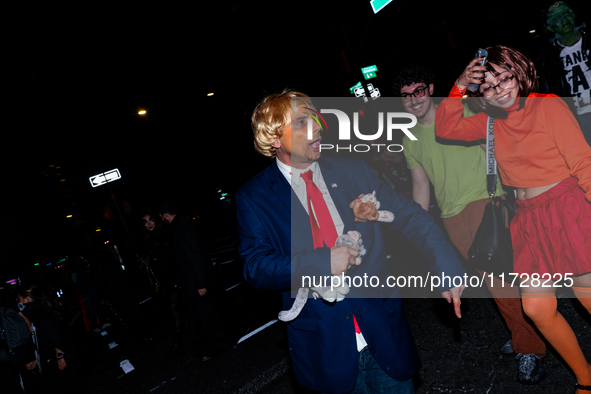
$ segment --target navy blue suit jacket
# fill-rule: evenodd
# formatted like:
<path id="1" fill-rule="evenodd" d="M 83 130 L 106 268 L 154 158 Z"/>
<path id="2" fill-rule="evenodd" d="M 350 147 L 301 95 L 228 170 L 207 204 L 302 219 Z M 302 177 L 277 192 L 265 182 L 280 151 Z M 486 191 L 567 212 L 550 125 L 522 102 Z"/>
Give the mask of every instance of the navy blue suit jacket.
<path id="1" fill-rule="evenodd" d="M 358 354 L 352 315 L 353 313 L 373 355 L 384 370 L 395 379 L 405 380 L 413 376 L 420 367 L 419 357 L 402 309 L 397 289 L 385 286 L 377 288 L 354 288 L 344 301 L 330 305 L 320 300 L 309 299 L 301 314 L 287 326 L 291 359 L 296 377 L 303 386 L 322 392 L 347 392 L 354 388 L 358 367 Z M 309 216 L 274 161 L 269 167 L 236 192 L 237 216 L 241 241 L 239 250 L 244 266 L 244 276 L 249 283 L 257 288 L 282 289 L 284 308 L 289 309 L 293 302 L 291 289 L 301 286 L 301 275 L 317 276 L 330 276 L 330 249 L 325 247 L 314 249 Z M 345 225 L 344 232 L 355 230 L 360 231 L 367 253 L 360 265 L 348 273 L 355 276 L 379 276 L 383 281 L 387 266 L 382 223 L 375 222 L 355 223 L 349 204 L 360 195 L 375 191 L 382 210 L 392 211 L 396 217 L 389 226 L 404 233 L 420 250 L 430 257 L 432 273 L 464 276 L 464 270 L 442 232 L 420 205 L 398 194 L 380 180 L 364 161 L 321 158 L 318 162 L 326 185 Z"/>

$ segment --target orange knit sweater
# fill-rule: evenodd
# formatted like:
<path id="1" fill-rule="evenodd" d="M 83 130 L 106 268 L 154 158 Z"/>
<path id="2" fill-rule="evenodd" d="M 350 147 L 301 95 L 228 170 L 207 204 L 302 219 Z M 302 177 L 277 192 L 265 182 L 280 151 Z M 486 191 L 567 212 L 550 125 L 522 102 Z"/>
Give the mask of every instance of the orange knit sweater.
<path id="1" fill-rule="evenodd" d="M 574 116 L 564 101 L 556 95 L 532 93 L 526 100 L 525 107 L 518 111 L 518 100 L 509 110 L 513 112 L 506 119 L 495 119 L 495 154 L 503 183 L 509 186 L 527 188 L 544 186 L 561 181 L 571 176 L 576 177 L 580 186 L 586 193 L 586 199 L 591 203 L 591 148 L 587 143 Z M 461 118 L 464 110 L 461 94 L 454 85 L 448 97 L 438 106 L 435 123 L 436 135 L 442 138 L 467 141 L 486 139 L 487 114 L 481 113 L 471 117 Z"/>

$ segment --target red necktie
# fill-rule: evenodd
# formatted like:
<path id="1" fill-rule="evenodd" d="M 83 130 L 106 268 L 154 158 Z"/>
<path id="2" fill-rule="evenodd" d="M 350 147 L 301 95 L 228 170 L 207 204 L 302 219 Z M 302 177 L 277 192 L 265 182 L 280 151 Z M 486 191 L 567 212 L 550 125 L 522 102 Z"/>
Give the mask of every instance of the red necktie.
<path id="1" fill-rule="evenodd" d="M 306 181 L 306 188 L 308 203 L 308 210 L 311 224 L 314 243 L 314 248 L 322 247 L 325 243 L 327 247 L 334 247 L 337 237 L 337 232 L 334 223 L 322 194 L 318 187 L 312 180 L 313 174 L 311 170 L 299 175 Z M 315 213 L 318 222 L 318 224 L 314 218 L 314 214 Z M 311 204 L 313 205 L 314 211 L 313 213 L 311 208 Z"/>
<path id="2" fill-rule="evenodd" d="M 323 196 L 316 184 L 312 180 L 313 174 L 312 169 L 300 175 L 306 183 L 306 188 L 308 203 L 308 210 L 310 218 L 314 243 L 314 248 L 323 247 L 323 242 L 328 247 L 334 247 L 337 238 L 337 234 L 335 226 Z M 356 334 L 361 332 L 353 314 L 354 325 Z M 314 213 L 317 215 L 319 225 L 314 218 Z M 310 203 L 312 203 L 314 208 L 313 214 Z"/>
<path id="3" fill-rule="evenodd" d="M 356 334 L 360 334 L 361 332 L 357 322 L 354 313 L 353 315 L 354 325 Z"/>

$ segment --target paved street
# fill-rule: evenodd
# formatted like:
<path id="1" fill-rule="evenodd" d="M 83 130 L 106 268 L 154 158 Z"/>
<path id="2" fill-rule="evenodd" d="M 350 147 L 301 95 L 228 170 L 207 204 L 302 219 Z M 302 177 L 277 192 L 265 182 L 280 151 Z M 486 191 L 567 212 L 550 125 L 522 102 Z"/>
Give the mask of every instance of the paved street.
<path id="1" fill-rule="evenodd" d="M 88 393 L 152 393 L 156 394 L 177 393 L 308 393 L 293 380 L 288 356 L 285 326 L 280 322 L 275 323 L 207 362 L 193 359 L 188 349 L 177 359 L 169 359 L 172 337 L 169 330 L 157 326 L 154 320 L 155 337 L 152 342 L 136 342 L 134 346 L 124 344 L 108 351 L 109 335 L 103 337 L 93 336 L 92 342 L 102 342 L 102 349 L 94 349 L 97 355 L 88 360 L 90 368 L 87 379 Z M 463 319 L 459 321 L 452 317 L 452 309 L 445 301 L 429 299 L 404 299 L 404 306 L 423 361 L 423 368 L 415 380 L 416 392 L 420 394 L 455 393 L 537 393 L 558 394 L 574 392 L 571 388 L 575 379 L 554 352 L 550 351 L 544 362 L 548 375 L 545 381 L 535 386 L 523 386 L 516 381 L 517 363 L 513 356 L 502 356 L 498 350 L 510 336 L 492 301 L 488 299 L 466 298 L 463 302 Z M 582 313 L 578 301 L 562 298 L 559 302 L 559 309 L 575 329 L 585 352 L 591 354 L 589 335 L 589 317 Z M 267 316 L 260 314 L 252 321 L 259 327 L 275 318 L 269 309 Z M 126 358 L 135 369 L 126 375 L 118 364 Z M 190 343 L 185 329 L 184 343 Z M 156 301 L 151 307 L 158 308 Z"/>
<path id="2" fill-rule="evenodd" d="M 189 324 L 183 319 L 182 342 L 184 351 L 172 358 L 173 328 L 169 306 L 165 299 L 147 289 L 133 294 L 131 308 L 136 320 L 128 325 L 129 330 L 111 313 L 111 326 L 99 333 L 85 332 L 81 318 L 72 317 L 70 331 L 81 357 L 84 382 L 83 391 L 91 394 L 114 393 L 144 394 L 191 393 L 276 393 L 307 394 L 311 392 L 298 385 L 293 376 L 289 359 L 285 324 L 276 320 L 281 306 L 278 292 L 253 289 L 241 277 L 241 264 L 236 255 L 237 239 L 233 237 L 215 239 L 207 245 L 221 283 L 217 303 L 229 330 L 238 343 L 235 347 L 217 355 L 207 362 L 192 358 Z M 517 382 L 517 361 L 514 356 L 501 355 L 499 349 L 509 338 L 509 333 L 493 301 L 487 298 L 486 290 L 470 288 L 464 292 L 462 304 L 463 319 L 456 319 L 451 306 L 444 299 L 421 298 L 404 298 L 403 305 L 423 362 L 423 367 L 414 380 L 417 394 L 512 393 L 574 394 L 574 376 L 551 348 L 543 362 L 548 377 L 536 386 L 524 386 Z M 559 309 L 576 332 L 584 352 L 591 358 L 590 326 L 591 318 L 576 300 L 567 297 L 573 294 L 564 289 L 559 295 Z M 412 253 L 405 259 L 414 262 L 400 267 L 412 266 L 414 270 L 425 270 L 425 264 Z M 411 289 L 405 289 L 403 294 L 415 296 Z"/>

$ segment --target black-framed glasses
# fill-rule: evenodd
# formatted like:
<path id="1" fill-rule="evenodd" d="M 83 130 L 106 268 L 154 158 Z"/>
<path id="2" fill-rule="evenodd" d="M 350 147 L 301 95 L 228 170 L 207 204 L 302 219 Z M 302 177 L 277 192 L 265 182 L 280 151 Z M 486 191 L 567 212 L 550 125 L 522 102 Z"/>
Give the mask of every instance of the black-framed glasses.
<path id="1" fill-rule="evenodd" d="M 411 99 L 411 97 L 415 97 L 417 98 L 424 97 L 428 89 L 428 87 L 419 87 L 411 93 L 401 93 L 402 102 L 409 102 Z"/>
<path id="2" fill-rule="evenodd" d="M 496 88 L 499 87 L 503 90 L 512 87 L 513 83 L 514 75 L 508 75 L 510 76 L 503 77 L 497 85 L 487 85 L 489 86 L 481 85 L 486 87 L 482 88 L 481 87 L 480 94 L 484 97 L 490 97 L 494 95 L 496 91 Z"/>

